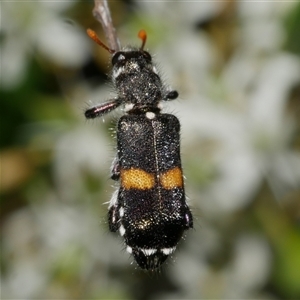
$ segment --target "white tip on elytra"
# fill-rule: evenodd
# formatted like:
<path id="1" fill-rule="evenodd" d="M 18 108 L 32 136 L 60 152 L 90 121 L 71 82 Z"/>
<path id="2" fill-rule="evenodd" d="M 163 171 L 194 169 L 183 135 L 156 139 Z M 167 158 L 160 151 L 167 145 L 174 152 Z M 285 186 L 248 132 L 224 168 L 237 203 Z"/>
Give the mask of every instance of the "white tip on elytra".
<path id="1" fill-rule="evenodd" d="M 146 255 L 144 256 L 149 256 L 157 252 L 157 249 L 149 248 L 151 249 L 139 249 Z"/>
<path id="2" fill-rule="evenodd" d="M 160 250 L 163 254 L 168 255 L 169 255 L 175 251 L 176 247 L 171 247 L 173 248 L 164 248 Z"/>

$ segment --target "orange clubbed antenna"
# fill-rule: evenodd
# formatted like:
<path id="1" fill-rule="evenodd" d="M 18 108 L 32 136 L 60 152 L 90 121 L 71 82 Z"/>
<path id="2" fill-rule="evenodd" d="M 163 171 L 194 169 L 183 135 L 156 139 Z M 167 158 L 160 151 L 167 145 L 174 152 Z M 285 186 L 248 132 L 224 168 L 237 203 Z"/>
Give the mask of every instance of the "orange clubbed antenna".
<path id="1" fill-rule="evenodd" d="M 111 54 L 114 54 L 116 51 L 112 49 L 111 49 L 102 42 L 97 35 L 96 32 L 90 29 L 87 29 L 87 33 L 90 38 L 92 39 L 99 45 L 105 49 Z"/>
<path id="2" fill-rule="evenodd" d="M 147 34 L 145 30 L 140 30 L 138 34 L 138 37 L 142 40 L 142 44 L 140 50 L 143 50 L 147 39 Z"/>

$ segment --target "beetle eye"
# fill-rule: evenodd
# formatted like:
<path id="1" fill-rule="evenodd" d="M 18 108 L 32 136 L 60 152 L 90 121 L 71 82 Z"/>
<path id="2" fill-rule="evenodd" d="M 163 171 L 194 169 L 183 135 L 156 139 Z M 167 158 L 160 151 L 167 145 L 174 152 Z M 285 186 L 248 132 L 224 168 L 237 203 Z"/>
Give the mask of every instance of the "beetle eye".
<path id="1" fill-rule="evenodd" d="M 142 52 L 145 59 L 149 62 L 153 61 L 152 60 L 152 58 L 150 54 L 148 53 L 150 52 L 144 51 Z"/>
<path id="2" fill-rule="evenodd" d="M 115 65 L 116 63 L 120 63 L 120 62 L 125 60 L 125 56 L 123 52 L 117 52 L 113 55 L 112 60 L 112 65 Z"/>

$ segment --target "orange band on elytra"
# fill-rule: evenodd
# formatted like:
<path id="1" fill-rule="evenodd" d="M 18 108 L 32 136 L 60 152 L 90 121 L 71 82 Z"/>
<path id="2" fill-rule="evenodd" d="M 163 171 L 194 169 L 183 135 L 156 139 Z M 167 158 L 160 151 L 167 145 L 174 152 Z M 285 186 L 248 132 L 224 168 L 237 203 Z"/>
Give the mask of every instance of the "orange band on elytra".
<path id="1" fill-rule="evenodd" d="M 165 172 L 160 175 L 160 182 L 163 188 L 167 189 L 171 189 L 177 187 L 183 187 L 183 184 L 182 171 L 179 167 L 175 167 L 175 168 L 169 170 Z"/>
<path id="2" fill-rule="evenodd" d="M 153 188 L 155 184 L 155 181 L 154 174 L 149 173 L 141 169 L 136 169 L 133 168 L 129 169 L 125 169 L 121 170 L 121 186 L 126 189 L 135 189 L 144 190 Z"/>

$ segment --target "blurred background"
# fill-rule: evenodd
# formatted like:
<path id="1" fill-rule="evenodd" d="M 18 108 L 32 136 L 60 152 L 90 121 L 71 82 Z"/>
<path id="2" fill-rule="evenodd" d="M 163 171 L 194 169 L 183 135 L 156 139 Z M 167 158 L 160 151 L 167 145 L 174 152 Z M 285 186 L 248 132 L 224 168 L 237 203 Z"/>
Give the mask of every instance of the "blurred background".
<path id="1" fill-rule="evenodd" d="M 173 113 L 180 119 L 182 127 L 182 158 L 186 181 L 186 191 L 194 216 L 194 229 L 189 231 L 174 254 L 157 273 L 151 274 L 140 270 L 126 251 L 119 235 L 110 233 L 106 219 L 108 202 L 114 189 L 109 170 L 115 151 L 114 127 L 122 110 L 92 121 L 86 121 L 83 114 L 86 108 L 105 101 L 115 95 L 107 76 L 110 66 L 108 53 L 87 37 L 86 28 L 93 28 L 105 42 L 102 28 L 92 15 L 93 1 L 9 1 L 1 3 L 1 108 L 0 112 L 1 138 L 1 299 L 249 299 L 300 299 L 300 11 L 300 3 L 296 1 L 247 2 L 243 1 L 174 2 L 110 1 L 112 16 L 122 44 L 141 45 L 136 33 L 142 28 L 149 34 L 146 48 L 150 49 L 166 82 L 179 91 L 180 99 L 165 104 L 165 112 Z"/>

